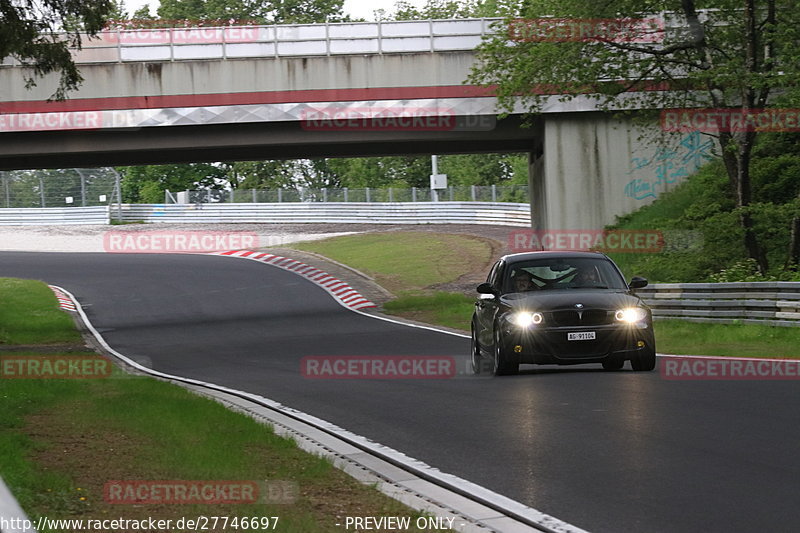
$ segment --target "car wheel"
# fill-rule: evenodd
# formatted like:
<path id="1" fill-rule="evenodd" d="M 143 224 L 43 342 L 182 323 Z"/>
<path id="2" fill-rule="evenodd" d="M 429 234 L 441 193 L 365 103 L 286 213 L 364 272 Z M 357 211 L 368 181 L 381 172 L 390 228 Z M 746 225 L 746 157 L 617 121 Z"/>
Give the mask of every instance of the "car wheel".
<path id="1" fill-rule="evenodd" d="M 471 325 L 471 367 L 473 374 L 477 375 L 486 369 L 487 361 L 481 356 L 481 348 L 477 338 L 474 322 Z"/>
<path id="2" fill-rule="evenodd" d="M 655 350 L 648 348 L 632 359 L 631 364 L 634 371 L 652 371 L 656 365 L 656 355 Z"/>
<path id="3" fill-rule="evenodd" d="M 613 371 L 614 370 L 620 370 L 624 365 L 625 360 L 620 358 L 610 358 L 602 362 L 602 365 L 605 370 Z"/>
<path id="4" fill-rule="evenodd" d="M 519 363 L 509 361 L 505 350 L 503 346 L 502 335 L 498 326 L 495 326 L 494 347 L 493 370 L 493 374 L 497 376 L 516 374 L 519 369 Z"/>

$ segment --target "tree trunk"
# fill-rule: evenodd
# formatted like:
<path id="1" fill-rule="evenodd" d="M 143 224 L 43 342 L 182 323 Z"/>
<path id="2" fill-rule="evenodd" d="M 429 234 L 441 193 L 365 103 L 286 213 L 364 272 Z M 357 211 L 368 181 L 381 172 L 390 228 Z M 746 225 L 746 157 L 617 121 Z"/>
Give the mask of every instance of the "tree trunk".
<path id="1" fill-rule="evenodd" d="M 721 134 L 719 139 L 722 151 L 723 161 L 734 193 L 736 206 L 739 210 L 739 222 L 744 234 L 743 243 L 748 256 L 756 261 L 760 274 L 766 274 L 768 270 L 768 264 L 765 252 L 761 247 L 755 231 L 752 217 L 746 208 L 751 204 L 750 160 L 755 138 L 755 132 L 745 132 L 737 135 Z"/>
<path id="2" fill-rule="evenodd" d="M 753 132 L 745 132 L 737 151 L 737 164 L 738 170 L 736 195 L 737 201 L 737 208 L 741 209 L 739 217 L 740 224 L 744 232 L 744 243 L 748 256 L 756 260 L 760 273 L 764 276 L 768 270 L 768 265 L 765 251 L 760 245 L 754 229 L 752 217 L 746 209 L 751 203 L 750 160 L 755 136 Z"/>
<path id="3" fill-rule="evenodd" d="M 790 241 L 785 268 L 797 268 L 800 264 L 800 215 L 796 215 L 792 218 L 791 227 Z M 800 200 L 800 192 L 798 195 L 798 200 Z"/>

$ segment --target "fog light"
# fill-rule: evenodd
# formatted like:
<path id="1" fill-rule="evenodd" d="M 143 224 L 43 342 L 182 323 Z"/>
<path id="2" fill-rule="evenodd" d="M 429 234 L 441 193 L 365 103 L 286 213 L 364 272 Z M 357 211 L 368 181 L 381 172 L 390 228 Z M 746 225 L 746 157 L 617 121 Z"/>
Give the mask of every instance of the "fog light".
<path id="1" fill-rule="evenodd" d="M 640 340 L 638 341 L 637 342 L 637 347 L 639 347 L 640 348 L 645 346 L 645 342 Z"/>
<path id="2" fill-rule="evenodd" d="M 515 345 L 513 350 L 514 350 L 515 353 L 521 353 L 522 349 L 522 346 L 520 345 Z"/>

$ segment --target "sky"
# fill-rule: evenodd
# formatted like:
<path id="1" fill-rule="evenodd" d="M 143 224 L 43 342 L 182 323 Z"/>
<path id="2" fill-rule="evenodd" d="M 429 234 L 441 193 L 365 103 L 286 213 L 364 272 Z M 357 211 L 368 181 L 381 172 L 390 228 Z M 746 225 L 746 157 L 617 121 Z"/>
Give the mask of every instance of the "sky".
<path id="1" fill-rule="evenodd" d="M 392 11 L 396 0 L 344 0 L 344 12 L 354 18 L 362 18 L 369 21 L 374 19 L 373 12 L 378 9 L 383 9 L 387 11 Z M 155 14 L 159 0 L 125 0 L 127 11 L 131 14 L 145 4 L 149 4 L 151 14 Z M 424 0 L 411 0 L 412 4 L 419 6 L 425 3 Z"/>

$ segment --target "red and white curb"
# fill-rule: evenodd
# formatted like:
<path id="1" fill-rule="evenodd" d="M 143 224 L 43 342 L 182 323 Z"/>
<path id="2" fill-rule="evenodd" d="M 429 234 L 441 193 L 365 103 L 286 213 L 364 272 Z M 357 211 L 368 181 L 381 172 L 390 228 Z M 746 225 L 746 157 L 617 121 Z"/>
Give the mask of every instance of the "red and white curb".
<path id="1" fill-rule="evenodd" d="M 349 308 L 357 310 L 377 307 L 376 304 L 367 299 L 349 285 L 325 272 L 293 259 L 266 253 L 261 253 L 253 251 L 241 250 L 237 251 L 225 251 L 212 253 L 212 255 L 218 255 L 250 259 L 275 266 L 302 276 L 318 285 L 324 289 L 343 305 Z"/>
<path id="2" fill-rule="evenodd" d="M 48 285 L 55 295 L 59 303 L 59 307 L 63 310 L 67 311 L 76 312 L 76 308 L 75 304 L 72 299 L 57 287 L 50 285 Z"/>

